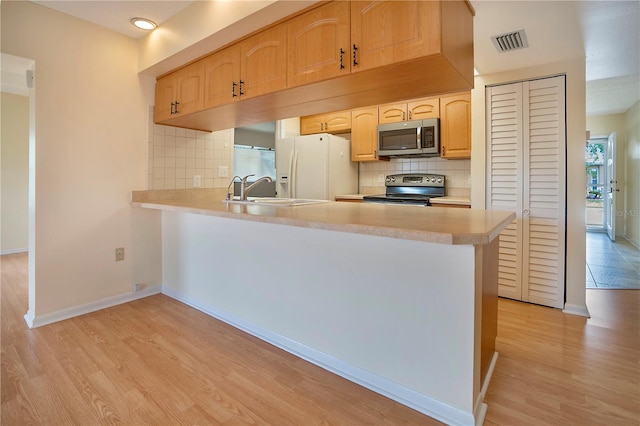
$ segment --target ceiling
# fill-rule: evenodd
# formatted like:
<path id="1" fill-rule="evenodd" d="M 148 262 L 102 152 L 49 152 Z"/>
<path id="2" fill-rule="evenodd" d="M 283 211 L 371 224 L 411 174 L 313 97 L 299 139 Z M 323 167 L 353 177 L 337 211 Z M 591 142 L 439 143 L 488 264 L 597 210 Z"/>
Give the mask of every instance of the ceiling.
<path id="1" fill-rule="evenodd" d="M 640 2 L 635 0 L 543 1 L 470 0 L 476 12 L 474 25 L 475 63 L 478 73 L 485 74 L 511 70 L 582 57 L 586 57 L 586 97 L 587 115 L 614 114 L 624 112 L 640 99 Z M 153 20 L 159 25 L 189 5 L 191 1 L 168 0 L 162 1 L 75 1 L 49 0 L 35 2 L 43 5 L 100 25 L 134 38 L 140 38 L 146 33 L 133 27 L 129 22 L 132 17 L 140 16 Z M 497 53 L 490 36 L 525 29 L 529 47 L 504 53 Z M 216 1 L 247 1 L 243 0 L 211 0 Z"/>
<path id="2" fill-rule="evenodd" d="M 474 56 L 476 69 L 481 74 L 485 74 L 522 68 L 565 60 L 586 57 L 586 103 L 587 115 L 615 114 L 624 112 L 640 99 L 640 2 L 634 0 L 622 1 L 507 1 L 471 0 L 476 12 L 474 23 Z M 490 37 L 522 29 L 525 31 L 529 47 L 499 54 Z"/>

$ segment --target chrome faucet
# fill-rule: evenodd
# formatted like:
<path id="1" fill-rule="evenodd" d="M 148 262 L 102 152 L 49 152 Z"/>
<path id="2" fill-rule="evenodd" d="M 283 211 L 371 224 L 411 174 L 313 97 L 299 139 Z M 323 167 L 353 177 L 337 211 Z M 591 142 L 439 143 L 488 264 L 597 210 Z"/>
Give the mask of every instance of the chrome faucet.
<path id="1" fill-rule="evenodd" d="M 246 176 L 241 179 L 240 194 L 240 200 L 246 200 L 249 193 L 254 187 L 260 183 L 265 182 L 273 182 L 272 178 L 268 176 L 261 177 L 249 185 L 247 185 L 247 179 L 252 176 L 256 176 L 253 174 L 251 174 Z"/>

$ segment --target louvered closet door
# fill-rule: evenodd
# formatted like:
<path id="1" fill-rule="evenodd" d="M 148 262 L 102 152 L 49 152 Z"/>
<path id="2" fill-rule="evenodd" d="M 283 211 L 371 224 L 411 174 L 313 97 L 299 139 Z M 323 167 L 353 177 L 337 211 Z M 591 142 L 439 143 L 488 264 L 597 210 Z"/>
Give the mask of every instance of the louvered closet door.
<path id="1" fill-rule="evenodd" d="M 500 235 L 499 286 L 499 296 L 560 308 L 564 305 L 565 229 L 565 101 L 564 77 L 549 78 L 488 88 L 487 93 L 488 147 L 487 154 L 487 208 L 515 211 L 518 218 Z"/>
<path id="2" fill-rule="evenodd" d="M 517 218 L 499 235 L 499 263 L 498 276 L 499 296 L 522 300 L 522 229 L 521 224 L 523 176 L 521 172 L 523 128 L 522 120 L 522 87 L 518 85 L 506 85 L 488 88 L 487 93 L 487 127 L 489 143 L 487 148 L 487 208 L 516 212 Z"/>

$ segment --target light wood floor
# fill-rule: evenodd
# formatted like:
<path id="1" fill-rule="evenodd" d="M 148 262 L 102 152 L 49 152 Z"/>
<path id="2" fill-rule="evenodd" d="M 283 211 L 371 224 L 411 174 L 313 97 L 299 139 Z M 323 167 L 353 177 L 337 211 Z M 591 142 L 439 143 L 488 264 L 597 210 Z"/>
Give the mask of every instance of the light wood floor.
<path id="1" fill-rule="evenodd" d="M 2 288 L 1 301 L 1 425 L 123 424 L 130 425 L 216 424 L 333 425 L 411 424 L 430 425 L 438 422 L 312 365 L 165 296 L 159 295 L 29 331 L 22 318 L 27 308 L 26 254 L 1 257 Z M 640 290 L 588 290 L 588 303 L 592 319 L 566 315 L 557 310 L 500 299 L 497 349 L 500 354 L 486 400 L 489 406 L 485 425 L 640 425 Z"/>

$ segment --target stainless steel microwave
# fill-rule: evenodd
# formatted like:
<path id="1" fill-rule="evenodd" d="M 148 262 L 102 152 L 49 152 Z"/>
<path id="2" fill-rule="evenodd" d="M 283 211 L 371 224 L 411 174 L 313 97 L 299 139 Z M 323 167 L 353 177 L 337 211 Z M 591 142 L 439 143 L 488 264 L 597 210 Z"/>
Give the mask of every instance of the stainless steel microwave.
<path id="1" fill-rule="evenodd" d="M 412 156 L 427 157 L 440 156 L 439 118 L 418 120 L 394 123 L 382 124 L 378 125 L 378 155 L 385 157 L 407 157 Z"/>

